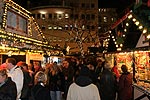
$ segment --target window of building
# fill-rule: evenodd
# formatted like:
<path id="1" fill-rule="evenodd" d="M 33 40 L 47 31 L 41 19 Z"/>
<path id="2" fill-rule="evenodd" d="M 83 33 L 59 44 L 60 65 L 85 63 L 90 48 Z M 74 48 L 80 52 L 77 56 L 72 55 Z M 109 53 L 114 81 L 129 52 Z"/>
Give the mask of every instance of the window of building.
<path id="1" fill-rule="evenodd" d="M 49 19 L 52 19 L 52 14 L 49 14 L 48 18 L 49 16 Z"/>
<path id="2" fill-rule="evenodd" d="M 92 30 L 95 30 L 95 26 L 93 24 L 91 27 Z"/>
<path id="3" fill-rule="evenodd" d="M 65 26 L 65 30 L 68 30 L 69 28 L 67 24 Z"/>
<path id="4" fill-rule="evenodd" d="M 85 8 L 85 3 L 82 3 L 81 6 L 83 8 Z"/>
<path id="5" fill-rule="evenodd" d="M 54 19 L 57 19 L 57 14 L 55 13 L 54 15 Z"/>
<path id="6" fill-rule="evenodd" d="M 103 12 L 106 12 L 108 10 L 104 9 L 103 8 Z"/>
<path id="7" fill-rule="evenodd" d="M 37 14 L 37 19 L 38 19 L 42 18 L 39 16 L 42 14 Z"/>
<path id="8" fill-rule="evenodd" d="M 75 14 L 74 19 L 78 19 L 78 14 Z"/>
<path id="9" fill-rule="evenodd" d="M 91 16 L 92 21 L 93 20 L 95 20 L 95 15 L 93 13 Z"/>
<path id="10" fill-rule="evenodd" d="M 42 19 L 45 19 L 45 14 L 42 14 Z"/>
<path id="11" fill-rule="evenodd" d="M 65 18 L 69 18 L 69 14 L 65 14 Z"/>
<path id="12" fill-rule="evenodd" d="M 62 27 L 58 27 L 59 30 L 62 30 Z"/>
<path id="13" fill-rule="evenodd" d="M 114 18 L 111 18 L 111 21 L 114 22 Z"/>
<path id="14" fill-rule="evenodd" d="M 105 15 L 103 18 L 104 23 L 105 22 L 107 22 L 107 17 Z"/>
<path id="15" fill-rule="evenodd" d="M 49 25 L 48 28 L 50 31 L 52 28 L 52 26 Z"/>
<path id="16" fill-rule="evenodd" d="M 56 30 L 57 28 L 57 26 L 54 26 L 53 29 Z"/>
<path id="17" fill-rule="evenodd" d="M 103 8 L 99 9 L 99 12 L 106 12 L 108 10 L 106 8 Z"/>
<path id="18" fill-rule="evenodd" d="M 62 14 L 58 14 L 58 19 L 62 19 Z"/>
<path id="19" fill-rule="evenodd" d="M 87 29 L 90 29 L 90 27 L 91 26 L 87 25 Z"/>
<path id="20" fill-rule="evenodd" d="M 87 20 L 90 20 L 90 14 L 87 14 L 86 17 Z"/>
<path id="21" fill-rule="evenodd" d="M 95 4 L 93 2 L 91 5 L 91 8 L 95 8 Z"/>
<path id="22" fill-rule="evenodd" d="M 90 8 L 90 4 L 88 2 L 86 5 L 87 10 L 88 9 Z"/>
<path id="23" fill-rule="evenodd" d="M 73 14 L 70 14 L 70 19 L 73 19 Z"/>
<path id="24" fill-rule="evenodd" d="M 62 39 L 58 39 L 58 42 L 62 42 Z"/>
<path id="25" fill-rule="evenodd" d="M 42 25 L 41 29 L 44 30 L 46 29 L 46 27 Z"/>
<path id="26" fill-rule="evenodd" d="M 83 13 L 81 16 L 81 19 L 85 19 L 85 15 Z"/>
<path id="27" fill-rule="evenodd" d="M 72 3 L 69 4 L 71 5 L 69 6 L 74 7 L 74 4 Z"/>

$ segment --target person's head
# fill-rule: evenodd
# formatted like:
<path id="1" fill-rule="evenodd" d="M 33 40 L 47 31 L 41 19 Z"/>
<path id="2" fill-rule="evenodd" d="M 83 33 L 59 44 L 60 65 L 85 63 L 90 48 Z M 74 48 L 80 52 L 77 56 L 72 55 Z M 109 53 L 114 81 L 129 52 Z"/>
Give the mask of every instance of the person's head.
<path id="1" fill-rule="evenodd" d="M 104 68 L 107 69 L 111 70 L 112 66 L 111 65 L 107 60 L 104 65 Z"/>
<path id="2" fill-rule="evenodd" d="M 86 66 L 82 66 L 80 71 L 79 74 L 81 76 L 85 76 L 89 77 L 90 75 L 90 71 L 88 67 Z"/>
<path id="3" fill-rule="evenodd" d="M 16 64 L 16 60 L 13 58 L 7 58 L 5 64 L 6 62 L 6 68 L 9 70 L 15 66 Z"/>
<path id="4" fill-rule="evenodd" d="M 1 70 L 0 68 L 0 83 L 4 82 L 7 78 L 8 77 L 7 72 L 7 70 L 2 68 Z"/>
<path id="5" fill-rule="evenodd" d="M 128 67 L 126 65 L 122 65 L 121 68 L 122 72 L 124 73 L 128 72 Z"/>
<path id="6" fill-rule="evenodd" d="M 25 63 L 27 62 L 19 61 L 17 64 L 18 67 L 19 65 L 22 69 L 27 70 L 28 70 L 28 64 Z"/>
<path id="7" fill-rule="evenodd" d="M 66 60 L 65 59 L 62 63 L 62 66 L 66 68 L 68 68 L 69 64 L 70 63 Z"/>
<path id="8" fill-rule="evenodd" d="M 45 84 L 47 80 L 46 74 L 44 72 L 40 71 L 36 73 L 34 79 L 35 84 L 39 83 L 40 82 L 44 83 Z"/>

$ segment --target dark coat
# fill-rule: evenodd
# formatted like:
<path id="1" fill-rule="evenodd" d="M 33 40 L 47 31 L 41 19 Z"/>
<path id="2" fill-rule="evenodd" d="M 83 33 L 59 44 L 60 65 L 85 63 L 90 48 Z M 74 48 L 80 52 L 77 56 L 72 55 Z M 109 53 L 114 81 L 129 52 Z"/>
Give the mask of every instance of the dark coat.
<path id="1" fill-rule="evenodd" d="M 114 74 L 110 71 L 108 69 L 104 69 L 104 71 L 102 73 L 100 80 L 100 92 L 101 100 L 115 100 L 116 96 L 117 88 L 117 81 Z"/>
<path id="2" fill-rule="evenodd" d="M 35 99 L 36 100 L 51 100 L 50 96 L 50 92 L 49 92 L 48 88 L 42 85 L 41 84 L 43 83 L 39 83 L 34 86 L 33 87 L 31 90 L 31 92 L 33 95 Z"/>
<path id="3" fill-rule="evenodd" d="M 22 91 L 21 96 L 20 98 L 23 99 L 28 99 L 28 98 L 30 94 L 30 86 L 29 86 L 31 82 L 31 77 L 28 71 L 27 71 L 23 69 L 22 69 L 24 76 L 24 80 L 23 87 L 21 93 Z"/>
<path id="4" fill-rule="evenodd" d="M 132 75 L 128 72 L 129 73 L 124 73 L 120 76 L 119 80 L 119 84 L 118 87 L 119 85 L 118 96 L 119 100 L 132 100 Z"/>
<path id="5" fill-rule="evenodd" d="M 58 73 L 54 75 L 53 76 L 50 72 L 49 75 L 49 87 L 50 91 L 63 91 L 63 84 L 64 80 L 65 80 L 62 72 L 60 72 Z"/>
<path id="6" fill-rule="evenodd" d="M 0 85 L 0 100 L 16 100 L 17 96 L 17 91 L 16 84 L 12 81 L 10 77 L 9 77 L 1 87 Z"/>
<path id="7" fill-rule="evenodd" d="M 64 96 L 65 99 L 67 97 L 67 93 L 70 85 L 73 83 L 74 71 L 73 67 L 71 66 L 67 67 L 69 68 L 64 68 L 63 66 L 62 71 L 64 77 L 64 81 L 62 82 L 63 86 Z"/>

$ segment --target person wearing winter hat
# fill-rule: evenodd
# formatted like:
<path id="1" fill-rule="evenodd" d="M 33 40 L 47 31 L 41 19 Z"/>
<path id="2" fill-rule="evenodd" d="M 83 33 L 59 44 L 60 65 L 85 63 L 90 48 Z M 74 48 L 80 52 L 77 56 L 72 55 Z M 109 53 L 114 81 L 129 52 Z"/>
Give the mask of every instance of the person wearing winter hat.
<path id="1" fill-rule="evenodd" d="M 82 66 L 80 72 L 79 76 L 76 78 L 75 82 L 70 85 L 67 96 L 67 100 L 101 100 L 100 97 L 99 92 L 97 86 L 93 84 L 91 79 L 90 78 L 90 72 L 87 66 Z"/>

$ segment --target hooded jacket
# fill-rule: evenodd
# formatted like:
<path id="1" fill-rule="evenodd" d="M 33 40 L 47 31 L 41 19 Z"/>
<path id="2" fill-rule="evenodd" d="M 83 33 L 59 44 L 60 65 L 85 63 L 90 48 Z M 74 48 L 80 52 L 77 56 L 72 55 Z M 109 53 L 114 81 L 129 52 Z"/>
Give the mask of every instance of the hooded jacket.
<path id="1" fill-rule="evenodd" d="M 76 78 L 75 82 L 70 85 L 67 96 L 67 100 L 100 100 L 99 92 L 97 86 L 93 84 L 91 79 L 89 77 L 89 69 L 85 67 L 86 68 L 81 68 L 81 69 L 79 77 Z"/>

